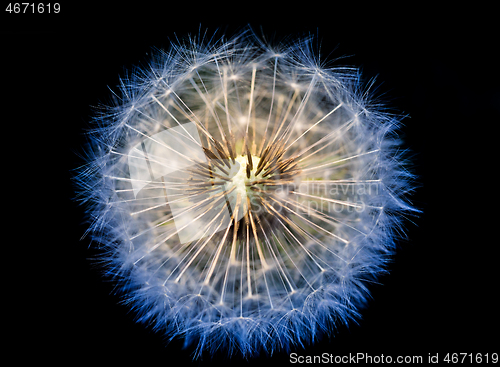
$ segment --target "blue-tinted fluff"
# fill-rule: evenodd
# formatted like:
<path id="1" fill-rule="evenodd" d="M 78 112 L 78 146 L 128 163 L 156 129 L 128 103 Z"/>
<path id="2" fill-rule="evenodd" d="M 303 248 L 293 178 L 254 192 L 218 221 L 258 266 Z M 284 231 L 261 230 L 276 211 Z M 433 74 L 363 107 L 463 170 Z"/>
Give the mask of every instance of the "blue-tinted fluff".
<path id="1" fill-rule="evenodd" d="M 91 237 L 99 244 L 106 270 L 122 288 L 125 302 L 136 311 L 138 318 L 169 337 L 181 337 L 193 349 L 195 357 L 221 349 L 248 357 L 308 343 L 359 316 L 368 295 L 367 285 L 383 271 L 402 229 L 403 216 L 416 211 L 404 197 L 413 190 L 413 175 L 406 170 L 396 132 L 400 120 L 370 100 L 370 94 L 361 86 L 359 72 L 354 68 L 327 67 L 318 60 L 308 39 L 271 48 L 248 31 L 228 41 L 209 43 L 193 39 L 156 54 L 147 68 L 136 70 L 120 83 L 119 104 L 108 108 L 95 119 L 85 163 L 76 176 L 80 198 L 86 206 Z"/>

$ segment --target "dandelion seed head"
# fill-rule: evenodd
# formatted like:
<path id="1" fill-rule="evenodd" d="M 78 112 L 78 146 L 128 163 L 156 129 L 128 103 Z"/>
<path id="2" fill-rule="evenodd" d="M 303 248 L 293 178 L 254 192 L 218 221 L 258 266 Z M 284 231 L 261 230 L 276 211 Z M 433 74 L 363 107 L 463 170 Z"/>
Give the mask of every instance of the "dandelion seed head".
<path id="1" fill-rule="evenodd" d="M 412 174 L 405 168 L 394 132 L 400 123 L 397 118 L 371 106 L 367 93 L 363 92 L 356 69 L 322 67 L 312 51 L 310 39 L 302 40 L 276 51 L 247 32 L 230 40 L 207 44 L 192 40 L 157 55 L 147 71 L 139 71 L 121 83 L 121 102 L 97 120 L 92 134 L 91 157 L 76 177 L 89 216 L 89 232 L 106 250 L 103 256 L 109 273 L 122 285 L 125 299 L 137 313 L 138 319 L 170 337 L 180 337 L 195 348 L 195 357 L 222 348 L 248 356 L 302 345 L 332 331 L 336 325 L 358 317 L 368 295 L 367 284 L 383 271 L 402 224 L 403 215 L 416 211 L 404 196 L 412 190 Z"/>

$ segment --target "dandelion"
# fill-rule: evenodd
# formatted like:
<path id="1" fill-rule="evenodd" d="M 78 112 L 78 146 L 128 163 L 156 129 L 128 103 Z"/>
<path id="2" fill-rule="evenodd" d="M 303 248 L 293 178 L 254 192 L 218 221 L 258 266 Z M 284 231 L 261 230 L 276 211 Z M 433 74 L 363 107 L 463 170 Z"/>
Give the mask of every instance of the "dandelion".
<path id="1" fill-rule="evenodd" d="M 193 345 L 195 358 L 206 352 L 212 353 L 221 348 L 247 356 L 303 345 L 357 317 L 368 296 L 367 284 L 383 272 L 405 214 L 415 211 L 404 197 L 412 188 L 412 175 L 404 169 L 395 133 L 399 123 L 396 117 L 382 111 L 360 87 L 360 75 L 355 68 L 329 68 L 321 64 L 314 53 L 310 38 L 274 48 L 245 33 L 228 41 L 210 42 L 190 40 L 158 54 L 147 70 L 140 70 L 121 82 L 120 102 L 97 118 L 97 127 L 91 131 L 91 147 L 87 164 L 80 169 L 76 178 L 82 201 L 87 205 L 91 237 L 102 245 L 106 269 L 122 287 L 126 303 L 137 312 L 138 318 L 171 338 L 183 337 L 186 345 Z"/>

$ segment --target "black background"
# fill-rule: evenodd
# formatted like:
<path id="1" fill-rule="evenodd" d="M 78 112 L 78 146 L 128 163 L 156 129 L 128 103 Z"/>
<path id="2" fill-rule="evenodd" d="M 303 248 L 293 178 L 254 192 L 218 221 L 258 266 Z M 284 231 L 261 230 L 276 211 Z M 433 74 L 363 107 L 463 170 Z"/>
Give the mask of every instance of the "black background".
<path id="1" fill-rule="evenodd" d="M 497 45 L 499 33 L 489 16 L 494 9 L 452 9 L 425 7 L 366 7 L 357 3 L 340 6 L 290 2 L 280 5 L 250 3 L 216 4 L 166 4 L 129 3 L 108 7 L 87 2 L 80 4 L 62 4 L 60 14 L 8 14 L 1 8 L 2 121 L 5 161 L 6 224 L 4 231 L 7 306 L 15 312 L 5 320 L 13 325 L 12 338 L 19 359 L 34 357 L 41 361 L 161 363 L 168 366 L 191 364 L 190 350 L 183 350 L 181 341 L 165 346 L 161 336 L 134 321 L 134 316 L 114 292 L 113 283 L 102 279 L 100 268 L 90 259 L 99 254 L 87 239 L 79 240 L 84 233 L 83 210 L 73 201 L 72 170 L 82 163 L 77 154 L 85 140 L 82 133 L 93 113 L 92 106 L 109 103 L 121 75 L 135 65 L 146 65 L 153 48 L 168 48 L 170 40 L 207 28 L 210 32 L 231 35 L 249 24 L 257 31 L 275 38 L 317 35 L 323 57 L 351 56 L 340 62 L 361 67 L 366 81 L 377 76 L 378 90 L 395 110 L 408 115 L 400 136 L 415 155 L 413 159 L 421 187 L 411 199 L 424 213 L 407 224 L 408 241 L 401 241 L 388 275 L 371 288 L 373 298 L 358 324 L 340 328 L 336 336 L 295 352 L 303 355 L 365 353 L 373 355 L 421 355 L 454 353 L 498 353 L 498 241 L 494 238 L 497 201 L 496 174 L 498 163 L 488 161 L 497 146 L 488 139 L 499 134 L 494 128 L 500 121 L 500 102 Z M 281 353 L 242 363 L 252 365 L 265 362 L 288 365 L 288 354 Z M 222 353 L 194 364 L 207 365 L 235 364 Z"/>

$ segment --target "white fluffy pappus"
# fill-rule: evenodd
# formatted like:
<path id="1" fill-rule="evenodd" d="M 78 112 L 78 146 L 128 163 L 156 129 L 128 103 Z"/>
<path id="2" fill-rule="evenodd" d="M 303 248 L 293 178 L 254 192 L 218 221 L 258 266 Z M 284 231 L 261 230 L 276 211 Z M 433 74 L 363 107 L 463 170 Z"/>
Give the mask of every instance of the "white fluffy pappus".
<path id="1" fill-rule="evenodd" d="M 148 69 L 140 70 L 121 82 L 120 102 L 96 118 L 86 162 L 75 176 L 80 199 L 86 206 L 91 237 L 101 244 L 105 268 L 122 288 L 125 302 L 136 311 L 139 319 L 171 338 L 180 337 L 194 347 L 194 357 L 223 348 L 246 357 L 305 344 L 358 316 L 368 296 L 367 284 L 384 271 L 405 215 L 416 211 L 404 197 L 413 190 L 413 176 L 405 169 L 396 133 L 400 120 L 372 102 L 361 87 L 359 71 L 353 68 L 323 66 L 314 53 L 310 38 L 272 48 L 247 31 L 228 41 L 206 42 L 191 39 L 184 44 L 173 44 L 170 50 L 157 53 Z"/>

